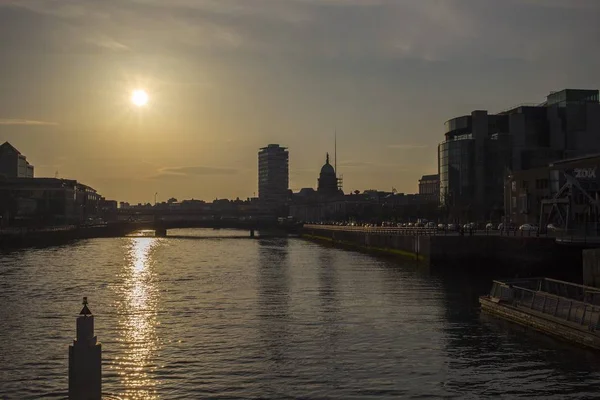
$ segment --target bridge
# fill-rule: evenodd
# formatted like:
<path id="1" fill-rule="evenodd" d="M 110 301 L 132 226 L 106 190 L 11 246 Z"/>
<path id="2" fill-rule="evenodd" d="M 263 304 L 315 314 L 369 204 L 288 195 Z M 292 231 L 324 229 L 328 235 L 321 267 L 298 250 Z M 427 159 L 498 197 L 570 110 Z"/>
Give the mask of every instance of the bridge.
<path id="1" fill-rule="evenodd" d="M 130 233 L 140 230 L 154 230 L 156 236 L 163 237 L 167 236 L 169 230 L 175 229 L 194 228 L 228 229 L 243 230 L 249 232 L 249 237 L 254 237 L 257 231 L 268 232 L 270 236 L 285 236 L 289 234 L 299 233 L 302 225 L 294 223 L 280 222 L 276 220 L 268 220 L 246 219 L 242 220 L 228 219 L 185 219 L 157 218 L 153 220 L 142 221 L 118 222 L 124 229 Z"/>
<path id="2" fill-rule="evenodd" d="M 269 211 L 256 209 L 241 210 L 237 208 L 218 210 L 197 207 L 193 208 L 165 208 L 150 207 L 146 208 L 126 208 L 117 210 L 117 223 L 128 224 L 134 230 L 144 229 L 149 230 L 154 230 L 157 236 L 166 236 L 169 229 L 194 228 L 232 229 L 248 231 L 253 238 L 256 231 L 269 231 L 273 234 L 280 235 L 299 232 L 301 225 L 291 221 L 279 219 Z"/>

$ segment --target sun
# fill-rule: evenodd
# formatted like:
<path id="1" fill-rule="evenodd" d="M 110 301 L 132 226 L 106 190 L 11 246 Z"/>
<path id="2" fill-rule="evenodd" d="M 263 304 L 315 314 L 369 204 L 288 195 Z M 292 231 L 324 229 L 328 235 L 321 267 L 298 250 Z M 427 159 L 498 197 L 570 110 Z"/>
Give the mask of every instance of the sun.
<path id="1" fill-rule="evenodd" d="M 131 96 L 131 100 L 133 104 L 139 107 L 145 106 L 148 103 L 149 97 L 146 91 L 145 90 L 137 89 L 139 90 L 134 90 Z"/>

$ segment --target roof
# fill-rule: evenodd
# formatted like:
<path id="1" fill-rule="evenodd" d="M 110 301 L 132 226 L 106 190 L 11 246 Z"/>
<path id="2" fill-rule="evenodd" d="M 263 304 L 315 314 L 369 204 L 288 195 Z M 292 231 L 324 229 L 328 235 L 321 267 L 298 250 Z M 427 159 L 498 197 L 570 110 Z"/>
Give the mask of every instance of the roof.
<path id="1" fill-rule="evenodd" d="M 432 174 L 430 175 L 423 175 L 421 179 L 422 180 L 438 180 L 439 178 L 438 174 Z"/>
<path id="2" fill-rule="evenodd" d="M 278 144 L 269 144 L 265 147 L 261 147 L 260 150 L 277 149 L 287 150 L 287 147 L 281 146 Z"/>
<path id="3" fill-rule="evenodd" d="M 7 141 L 0 145 L 0 149 L 8 148 L 13 151 L 20 155 L 22 154 L 12 145 Z"/>
<path id="4" fill-rule="evenodd" d="M 555 161 L 549 164 L 550 167 L 554 167 L 553 166 L 565 164 L 573 162 L 587 160 L 596 158 L 600 158 L 600 153 L 593 153 L 595 154 L 590 154 L 573 158 Z"/>
<path id="5" fill-rule="evenodd" d="M 320 173 L 323 175 L 323 174 L 327 175 L 331 175 L 335 176 L 335 171 L 332 165 L 327 162 L 327 163 L 322 166 Z"/>

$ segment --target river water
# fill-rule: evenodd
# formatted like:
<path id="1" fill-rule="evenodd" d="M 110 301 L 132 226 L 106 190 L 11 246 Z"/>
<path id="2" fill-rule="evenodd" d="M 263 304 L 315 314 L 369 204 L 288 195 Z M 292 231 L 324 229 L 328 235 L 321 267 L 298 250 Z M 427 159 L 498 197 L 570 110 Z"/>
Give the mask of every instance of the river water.
<path id="1" fill-rule="evenodd" d="M 68 347 L 75 334 L 75 318 L 81 307 L 81 296 L 87 296 L 96 319 L 96 333 L 103 346 L 103 393 L 123 399 L 284 398 L 329 399 L 382 398 L 595 398 L 600 384 L 600 361 L 593 353 L 478 313 L 477 296 L 489 288 L 489 280 L 475 280 L 459 274 L 434 275 L 412 265 L 337 249 L 328 248 L 298 239 L 251 239 L 234 237 L 238 232 L 203 230 L 169 231 L 175 238 L 134 237 L 80 241 L 68 246 L 24 250 L 0 255 L 0 399 L 67 398 Z"/>

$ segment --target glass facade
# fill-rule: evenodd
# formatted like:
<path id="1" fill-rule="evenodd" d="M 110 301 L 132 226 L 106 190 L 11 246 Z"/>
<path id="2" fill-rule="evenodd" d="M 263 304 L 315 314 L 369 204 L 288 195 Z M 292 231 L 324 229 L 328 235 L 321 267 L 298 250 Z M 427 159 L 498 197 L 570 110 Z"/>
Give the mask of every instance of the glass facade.
<path id="1" fill-rule="evenodd" d="M 440 181 L 440 204 L 447 206 L 466 205 L 471 203 L 474 195 L 475 180 L 474 161 L 475 152 L 473 139 L 466 137 L 461 139 L 445 141 L 438 146 L 439 169 Z"/>

